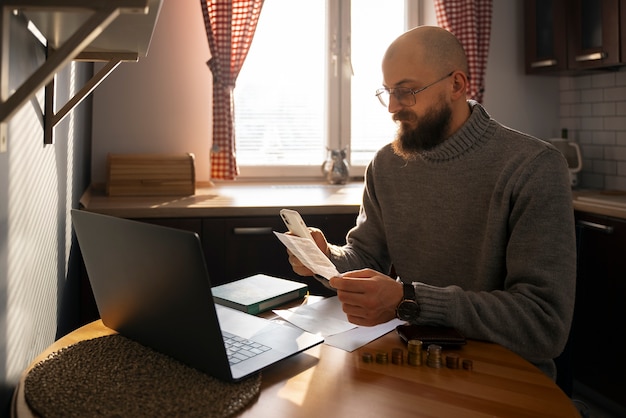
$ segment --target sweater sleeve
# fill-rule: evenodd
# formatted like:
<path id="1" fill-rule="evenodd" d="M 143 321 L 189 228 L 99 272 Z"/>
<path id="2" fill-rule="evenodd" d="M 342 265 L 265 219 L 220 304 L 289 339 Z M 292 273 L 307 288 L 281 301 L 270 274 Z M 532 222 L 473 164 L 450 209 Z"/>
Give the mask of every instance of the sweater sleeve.
<path id="1" fill-rule="evenodd" d="M 374 175 L 376 158 L 367 167 L 365 175 L 365 184 L 360 212 L 356 222 L 356 227 L 350 230 L 346 238 L 346 244 L 342 246 L 336 245 L 329 245 L 330 253 L 330 258 L 340 272 L 368 268 L 384 273 L 389 274 L 391 267 L 390 255 L 387 246 L 383 219 L 375 188 Z"/>

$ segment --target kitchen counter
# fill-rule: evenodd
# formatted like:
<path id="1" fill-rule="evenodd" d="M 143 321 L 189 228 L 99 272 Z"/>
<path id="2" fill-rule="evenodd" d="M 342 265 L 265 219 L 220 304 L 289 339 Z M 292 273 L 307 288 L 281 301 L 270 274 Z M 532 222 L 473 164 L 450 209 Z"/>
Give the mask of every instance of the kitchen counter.
<path id="1" fill-rule="evenodd" d="M 626 191 L 592 190 L 575 190 L 573 193 L 573 201 L 574 209 L 578 211 L 614 217 L 622 219 L 626 219 Z"/>
<path id="2" fill-rule="evenodd" d="M 289 208 L 297 210 L 303 215 L 313 215 L 322 213 L 345 214 L 357 214 L 361 203 L 363 188 L 363 182 L 356 181 L 341 185 L 332 185 L 321 182 L 233 182 L 212 184 L 208 183 L 197 184 L 196 193 L 190 196 L 166 196 L 110 197 L 106 195 L 103 186 L 93 186 L 85 192 L 80 201 L 82 208 L 94 212 L 128 218 L 185 218 L 194 217 L 198 218 L 228 216 L 257 216 L 278 215 L 280 209 Z"/>
<path id="3" fill-rule="evenodd" d="M 133 218 L 178 218 L 232 216 L 270 216 L 277 215 L 279 210 L 284 207 L 295 209 L 305 216 L 323 213 L 346 214 L 357 214 L 361 203 L 363 184 L 359 180 L 342 185 L 332 185 L 321 182 L 249 182 L 199 183 L 196 188 L 196 194 L 189 196 L 165 196 L 111 197 L 107 196 L 102 185 L 91 187 L 81 198 L 81 206 L 87 210 L 114 216 Z M 626 191 L 581 190 L 572 191 L 574 210 L 626 219 Z"/>

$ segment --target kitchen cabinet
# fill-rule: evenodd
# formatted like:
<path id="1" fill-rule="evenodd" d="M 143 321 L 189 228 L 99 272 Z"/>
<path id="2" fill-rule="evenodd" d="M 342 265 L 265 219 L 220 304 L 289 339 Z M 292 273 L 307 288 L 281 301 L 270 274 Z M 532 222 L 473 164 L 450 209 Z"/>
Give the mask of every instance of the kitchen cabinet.
<path id="1" fill-rule="evenodd" d="M 304 278 L 295 274 L 287 260 L 286 249 L 273 233 L 273 231 L 284 232 L 286 228 L 279 216 L 255 216 L 246 217 L 203 218 L 203 235 L 204 250 L 213 285 L 221 284 L 258 273 L 263 273 L 298 281 L 308 284 L 311 293 L 320 295 L 329 295 L 329 291 L 314 278 Z M 314 214 L 316 215 L 301 215 L 308 226 L 321 228 L 329 242 L 341 244 L 345 242 L 345 236 L 349 229 L 355 225 L 356 214 Z"/>
<path id="2" fill-rule="evenodd" d="M 626 27 L 626 0 L 526 0 L 524 4 L 525 30 L 525 64 L 527 74 L 583 74 L 586 70 L 611 69 L 626 64 L 626 34 L 620 28 Z"/>
<path id="3" fill-rule="evenodd" d="M 623 395 L 626 391 L 626 363 L 622 362 L 623 351 L 626 344 L 626 330 L 620 322 L 626 317 L 626 305 L 623 301 L 626 297 L 626 220 L 612 217 L 576 211 L 576 219 L 580 234 L 580 241 L 575 313 L 572 328 L 572 368 L 574 379 L 601 395 L 626 408 L 626 401 Z"/>
<path id="4" fill-rule="evenodd" d="M 344 185 L 331 185 L 317 181 L 303 182 L 227 182 L 215 184 L 196 183 L 196 194 L 188 196 L 140 196 L 112 197 L 107 195 L 103 185 L 93 184 L 81 197 L 81 206 L 83 210 L 196 232 L 200 238 L 212 282 L 215 286 L 257 273 L 263 273 L 308 283 L 310 292 L 317 295 L 333 294 L 315 279 L 300 277 L 293 272 L 287 258 L 286 249 L 272 231 L 283 232 L 287 230 L 279 215 L 280 208 L 289 208 L 298 210 L 307 224 L 321 229 L 330 243 L 344 244 L 347 232 L 354 226 L 358 215 L 363 192 L 363 182 L 354 181 Z M 85 323 L 98 318 L 88 278 L 84 274 L 81 321 Z"/>
<path id="5" fill-rule="evenodd" d="M 229 282 L 258 273 L 262 273 L 306 283 L 311 294 L 329 296 L 335 294 L 312 277 L 302 277 L 294 273 L 289 263 L 285 248 L 272 231 L 283 232 L 287 230 L 279 216 L 246 216 L 240 217 L 172 218 L 134 218 L 134 220 L 198 233 L 201 240 L 209 274 L 213 286 Z M 320 228 L 330 243 L 345 244 L 345 235 L 355 224 L 357 214 L 330 214 L 321 214 L 301 215 L 307 225 Z M 81 287 L 81 322 L 86 323 L 99 318 L 86 271 L 84 269 Z"/>
<path id="6" fill-rule="evenodd" d="M 248 216 L 244 217 L 171 218 L 144 218 L 135 220 L 194 232 L 198 234 L 201 240 L 209 274 L 213 285 L 219 285 L 258 273 L 263 273 L 299 281 L 310 285 L 312 294 L 326 293 L 324 288 L 314 280 L 305 279 L 295 274 L 287 260 L 286 249 L 272 231 L 284 232 L 286 228 L 279 216 Z M 319 214 L 315 215 L 302 215 L 307 225 L 321 228 L 329 242 L 342 244 L 349 229 L 354 226 L 357 216 L 353 214 Z"/>
<path id="7" fill-rule="evenodd" d="M 568 69 L 591 69 L 615 66 L 623 63 L 626 58 L 620 55 L 620 7 L 626 7 L 626 1 L 620 0 L 576 0 L 571 2 L 570 16 L 568 30 Z"/>
<path id="8" fill-rule="evenodd" d="M 524 5 L 525 33 L 525 52 L 526 72 L 538 74 L 549 72 L 563 71 L 567 69 L 567 50 L 565 46 L 567 41 L 566 32 L 566 0 L 525 0 Z"/>

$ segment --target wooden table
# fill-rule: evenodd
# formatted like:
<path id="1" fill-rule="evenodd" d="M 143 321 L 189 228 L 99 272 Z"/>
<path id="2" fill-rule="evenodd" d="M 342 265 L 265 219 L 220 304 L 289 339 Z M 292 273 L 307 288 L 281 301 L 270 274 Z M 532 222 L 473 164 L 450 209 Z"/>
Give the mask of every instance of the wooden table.
<path id="1" fill-rule="evenodd" d="M 462 358 L 473 360 L 473 370 L 421 367 L 391 364 L 391 350 L 395 347 L 405 348 L 394 331 L 351 353 L 326 345 L 320 345 L 271 367 L 263 372 L 260 397 L 238 416 L 245 417 L 372 417 L 481 417 L 494 416 L 517 417 L 578 417 L 579 415 L 568 397 L 541 371 L 517 355 L 499 345 L 470 340 L 466 346 L 456 351 Z M 59 349 L 83 340 L 113 334 L 113 330 L 106 327 L 98 320 L 78 329 L 57 341 L 35 359 L 33 365 Z M 15 394 L 12 413 L 14 417 L 33 417 L 24 399 L 23 387 L 26 371 Z M 380 351 L 389 352 L 389 364 L 366 363 L 361 359 L 364 352 L 375 354 Z"/>

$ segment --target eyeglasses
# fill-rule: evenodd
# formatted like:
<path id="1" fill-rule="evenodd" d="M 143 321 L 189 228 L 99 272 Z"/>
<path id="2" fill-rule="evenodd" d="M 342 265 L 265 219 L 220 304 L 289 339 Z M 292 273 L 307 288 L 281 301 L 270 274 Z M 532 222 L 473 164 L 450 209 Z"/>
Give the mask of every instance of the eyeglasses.
<path id="1" fill-rule="evenodd" d="M 389 103 L 390 95 L 393 95 L 400 105 L 408 107 L 415 105 L 416 101 L 415 95 L 438 83 L 451 76 L 454 72 L 454 70 L 443 77 L 419 89 L 414 89 L 403 87 L 394 88 L 390 89 L 386 88 L 381 88 L 377 89 L 375 94 L 378 98 L 380 102 L 384 107 L 388 107 Z"/>

